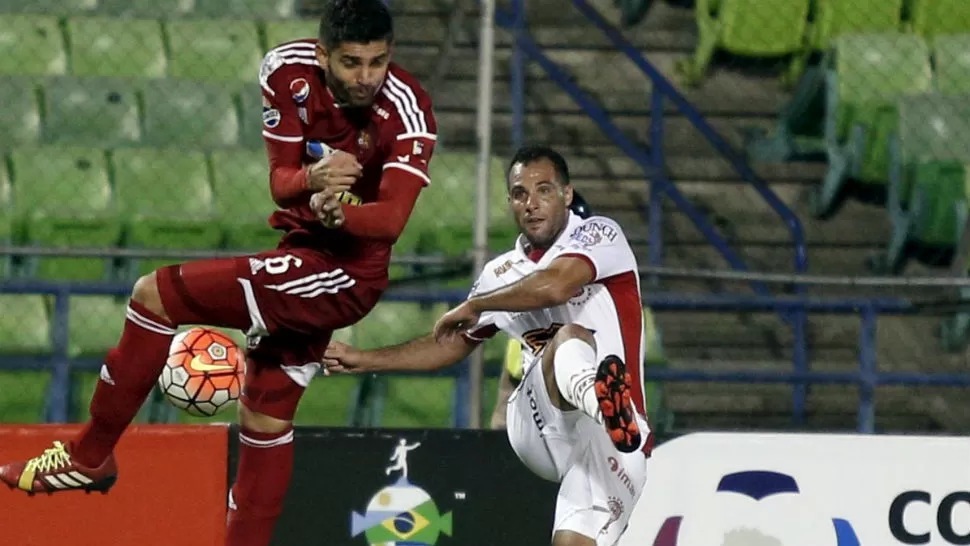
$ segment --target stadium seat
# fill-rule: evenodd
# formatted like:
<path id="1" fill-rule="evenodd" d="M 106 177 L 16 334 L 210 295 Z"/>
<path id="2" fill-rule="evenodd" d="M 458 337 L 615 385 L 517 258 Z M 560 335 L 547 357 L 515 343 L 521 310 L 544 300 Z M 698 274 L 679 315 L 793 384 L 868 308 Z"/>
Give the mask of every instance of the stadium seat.
<path id="1" fill-rule="evenodd" d="M 196 0 L 99 0 L 98 5 L 98 11 L 112 16 L 124 18 L 169 18 L 183 16 L 191 12 Z"/>
<path id="2" fill-rule="evenodd" d="M 208 20 L 175 20 L 166 22 L 166 29 L 171 50 L 170 76 L 189 79 L 231 81 L 256 81 L 263 55 L 256 23 L 249 21 L 212 19 Z"/>
<path id="3" fill-rule="evenodd" d="M 963 0 L 911 0 L 911 15 L 913 31 L 929 40 L 942 35 L 954 34 L 970 32 L 970 3 Z"/>
<path id="4" fill-rule="evenodd" d="M 239 132 L 236 108 L 232 93 L 221 85 L 179 80 L 158 80 L 144 85 L 142 89 L 144 99 L 145 117 L 145 144 L 162 147 L 171 146 L 208 149 L 236 146 Z"/>
<path id="5" fill-rule="evenodd" d="M 71 19 L 67 22 L 67 32 L 71 55 L 71 73 L 78 76 L 141 77 L 155 78 L 165 76 L 166 58 L 160 23 L 156 20 L 143 20 L 108 17 L 84 17 Z"/>
<path id="6" fill-rule="evenodd" d="M 812 209 L 815 216 L 824 216 L 830 213 L 847 178 L 870 184 L 885 184 L 888 180 L 890 135 L 895 131 L 898 117 L 895 104 L 901 97 L 926 92 L 933 86 L 928 43 L 918 36 L 903 34 L 842 35 L 836 40 L 834 68 L 827 73 L 827 107 L 825 125 L 825 139 L 829 166 L 822 185 L 812 196 Z"/>
<path id="7" fill-rule="evenodd" d="M 0 309 L 4 310 L 0 315 L 0 354 L 7 355 L 28 355 L 49 354 L 51 350 L 51 334 L 47 308 L 44 296 L 38 295 L 22 295 L 0 294 Z"/>
<path id="8" fill-rule="evenodd" d="M 815 14 L 810 36 L 810 44 L 814 50 L 823 51 L 831 47 L 833 39 L 843 35 L 894 32 L 902 32 L 903 0 L 815 0 Z"/>
<path id="9" fill-rule="evenodd" d="M 294 19 L 296 20 L 278 21 L 270 21 L 265 24 L 266 44 L 268 48 L 273 48 L 283 43 L 295 40 L 302 39 L 313 38 L 317 37 L 319 29 L 319 20 L 313 19 Z"/>
<path id="10" fill-rule="evenodd" d="M 67 58 L 62 34 L 58 19 L 54 16 L 42 15 L 4 15 L 0 20 L 0 75 L 57 75 L 65 73 L 67 66 Z"/>
<path id="11" fill-rule="evenodd" d="M 135 248 L 171 250 L 202 250 L 219 248 L 223 233 L 217 222 L 208 175 L 208 164 L 202 152 L 171 148 L 167 149 L 118 149 L 113 154 L 116 198 L 128 225 L 126 245 Z M 128 275 L 147 274 L 162 265 L 183 262 L 179 259 L 132 260 Z"/>
<path id="12" fill-rule="evenodd" d="M 935 73 L 936 89 L 943 94 L 958 96 L 970 95 L 970 58 L 967 54 L 970 49 L 970 33 L 940 36 L 935 39 L 934 48 Z"/>
<path id="13" fill-rule="evenodd" d="M 296 12 L 297 0 L 195 0 L 195 13 L 208 17 L 221 17 L 243 19 L 279 19 L 292 17 Z"/>
<path id="14" fill-rule="evenodd" d="M 12 244 L 14 232 L 14 216 L 12 208 L 12 195 L 9 172 L 5 165 L 0 165 L 0 245 Z M 0 255 L 0 279 L 6 278 L 12 275 L 11 262 L 10 256 L 4 255 Z"/>
<path id="15" fill-rule="evenodd" d="M 810 0 L 697 0 L 695 9 L 699 39 L 693 58 L 677 64 L 677 68 L 684 77 L 685 83 L 693 85 L 699 84 L 704 78 L 715 51 L 724 50 L 733 54 L 751 57 L 776 57 L 802 52 L 806 47 L 806 33 Z"/>
<path id="16" fill-rule="evenodd" d="M 2 369 L 0 373 L 0 393 L 2 393 L 2 403 L 0 403 L 0 423 L 34 424 L 44 423 L 45 399 L 52 373 L 46 371 L 18 370 Z"/>
<path id="17" fill-rule="evenodd" d="M 8 148 L 12 146 L 33 143 L 39 140 L 40 136 L 41 119 L 39 105 L 39 88 L 36 81 L 30 78 L 0 77 L 0 104 L 5 105 L 0 114 L 0 149 Z"/>
<path id="18" fill-rule="evenodd" d="M 874 261 L 873 266 L 877 271 L 898 273 L 904 264 L 906 242 L 915 242 L 928 247 L 954 247 L 963 227 L 959 217 L 966 216 L 967 198 L 965 165 L 970 164 L 970 151 L 966 144 L 970 139 L 970 107 L 964 97 L 954 97 L 933 93 L 903 98 L 899 105 L 898 139 L 891 140 L 890 167 L 890 180 L 887 206 L 893 223 L 893 232 L 885 258 Z"/>
<path id="19" fill-rule="evenodd" d="M 68 15 L 88 12 L 94 10 L 98 5 L 98 0 L 4 0 L 0 5 L 0 13 L 36 13 L 48 15 Z"/>
<path id="20" fill-rule="evenodd" d="M 239 126 L 240 130 L 239 139 L 240 145 L 265 153 L 265 144 L 262 135 L 263 126 L 262 117 L 262 93 L 259 84 L 243 85 L 238 91 L 242 110 L 239 119 Z"/>
<path id="21" fill-rule="evenodd" d="M 282 232 L 274 230 L 268 225 L 268 218 L 276 208 L 269 190 L 269 176 L 267 160 L 262 152 L 245 150 L 214 152 L 211 157 L 213 176 L 213 193 L 217 213 L 226 232 L 226 248 L 250 251 L 263 251 L 275 248 L 279 242 Z"/>
<path id="22" fill-rule="evenodd" d="M 69 300 L 69 326 L 68 330 L 69 354 L 72 358 L 83 357 L 102 358 L 111 348 L 115 347 L 120 339 L 126 318 L 127 298 L 118 298 L 96 295 L 72 295 Z"/>
<path id="23" fill-rule="evenodd" d="M 128 83 L 121 80 L 94 78 L 79 79 L 63 77 L 50 80 L 45 87 L 45 115 L 44 137 L 47 142 L 56 144 L 112 147 L 127 145 L 140 141 L 141 135 L 137 96 Z"/>
<path id="24" fill-rule="evenodd" d="M 13 177 L 13 199 L 17 221 L 21 228 L 23 243 L 43 247 L 109 248 L 117 246 L 121 239 L 121 224 L 113 198 L 104 151 L 98 149 L 63 147 L 16 148 L 10 155 Z M 25 273 L 33 277 L 55 280 L 93 281 L 110 279 L 112 271 L 112 260 L 100 258 L 33 257 L 26 260 Z M 65 190 L 65 181 L 69 181 L 70 190 Z"/>
<path id="25" fill-rule="evenodd" d="M 474 153 L 441 151 L 436 153 L 429 166 L 431 184 L 421 193 L 415 211 L 419 221 L 430 229 L 431 248 L 440 249 L 445 255 L 464 255 L 472 246 L 475 211 L 478 155 Z M 496 251 L 508 249 L 514 241 L 516 230 L 508 210 L 504 161 L 494 155 L 490 167 L 489 206 L 489 248 Z"/>

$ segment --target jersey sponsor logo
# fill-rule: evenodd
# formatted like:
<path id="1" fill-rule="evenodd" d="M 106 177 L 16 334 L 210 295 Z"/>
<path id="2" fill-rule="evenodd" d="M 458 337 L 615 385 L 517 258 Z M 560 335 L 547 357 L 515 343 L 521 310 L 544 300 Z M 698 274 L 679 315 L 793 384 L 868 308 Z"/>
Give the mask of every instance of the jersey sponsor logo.
<path id="1" fill-rule="evenodd" d="M 268 107 L 264 107 L 262 114 L 263 123 L 266 127 L 271 129 L 276 127 L 280 124 L 281 120 L 281 113 L 277 109 Z"/>
<path id="2" fill-rule="evenodd" d="M 596 246 L 605 242 L 609 243 L 613 243 L 617 237 L 618 233 L 615 227 L 604 222 L 594 221 L 588 221 L 577 227 L 570 235 L 570 239 L 586 247 Z"/>
<path id="3" fill-rule="evenodd" d="M 525 332 L 522 336 L 523 340 L 526 345 L 534 354 L 538 354 L 553 338 L 558 331 L 563 325 L 562 323 L 553 323 L 549 326 L 544 328 L 538 328 Z"/>
<path id="4" fill-rule="evenodd" d="M 611 473 L 615 475 L 619 482 L 625 487 L 632 497 L 636 497 L 636 491 L 631 479 L 624 467 L 620 464 L 619 460 L 612 456 L 607 459 Z"/>
<path id="5" fill-rule="evenodd" d="M 428 492 L 409 480 L 408 454 L 422 445 L 419 441 L 409 444 L 406 438 L 399 438 L 390 458 L 391 465 L 384 469 L 384 474 L 401 473 L 396 481 L 375 493 L 371 498 L 363 514 L 351 512 L 351 536 L 356 537 L 363 534 L 367 545 L 390 544 L 434 546 L 442 533 L 452 537 L 452 512 L 441 513 Z"/>
<path id="6" fill-rule="evenodd" d="M 209 372 L 230 370 L 234 367 L 230 365 L 223 365 L 209 364 L 202 361 L 199 355 L 195 355 L 190 362 L 190 368 L 198 372 L 204 373 Z"/>
<path id="7" fill-rule="evenodd" d="M 528 399 L 533 421 L 539 431 L 543 430 L 545 426 L 544 420 L 539 410 L 535 397 L 534 389 L 530 386 L 528 387 L 526 392 Z M 541 365 L 540 363 L 535 365 Z"/>
<path id="8" fill-rule="evenodd" d="M 337 150 L 318 140 L 310 140 L 306 142 L 306 152 L 308 156 L 317 159 L 322 159 L 334 153 Z"/>
<path id="9" fill-rule="evenodd" d="M 375 103 L 372 106 L 372 108 L 382 119 L 387 120 L 389 119 L 389 113 L 384 109 Z"/>
<path id="10" fill-rule="evenodd" d="M 310 85 L 305 78 L 297 78 L 290 82 L 289 88 L 293 101 L 298 104 L 306 102 L 310 95 Z"/>
<path id="11" fill-rule="evenodd" d="M 513 265 L 511 260 L 508 260 L 502 264 L 496 268 L 495 268 L 493 272 L 495 276 L 500 276 L 507 272 L 511 269 Z"/>

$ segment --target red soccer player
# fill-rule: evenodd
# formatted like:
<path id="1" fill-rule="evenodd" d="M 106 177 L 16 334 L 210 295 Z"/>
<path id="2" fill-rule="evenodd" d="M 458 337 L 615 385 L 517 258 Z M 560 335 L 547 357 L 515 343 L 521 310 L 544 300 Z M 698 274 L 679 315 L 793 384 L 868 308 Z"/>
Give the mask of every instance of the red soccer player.
<path id="1" fill-rule="evenodd" d="M 387 287 L 391 247 L 403 230 L 421 189 L 430 182 L 427 169 L 437 137 L 430 98 L 412 75 L 390 61 L 394 31 L 391 16 L 381 0 L 330 0 L 324 9 L 318 38 L 281 44 L 266 55 L 258 74 L 263 93 L 263 131 L 271 168 L 270 193 L 281 209 L 269 217 L 272 226 L 285 232 L 277 249 L 245 257 L 195 261 L 161 269 L 138 280 L 134 287 L 121 340 L 108 354 L 90 406 L 91 420 L 76 438 L 60 442 L 31 460 L 0 467 L 0 480 L 29 493 L 80 490 L 107 492 L 118 476 L 113 449 L 152 389 L 166 359 L 175 329 L 182 324 L 205 324 L 245 330 L 249 338 L 247 375 L 240 406 L 240 457 L 236 481 L 230 493 L 227 546 L 267 546 L 281 509 L 292 471 L 292 420 L 300 397 L 317 372 L 332 331 L 355 323 L 371 310 Z"/>

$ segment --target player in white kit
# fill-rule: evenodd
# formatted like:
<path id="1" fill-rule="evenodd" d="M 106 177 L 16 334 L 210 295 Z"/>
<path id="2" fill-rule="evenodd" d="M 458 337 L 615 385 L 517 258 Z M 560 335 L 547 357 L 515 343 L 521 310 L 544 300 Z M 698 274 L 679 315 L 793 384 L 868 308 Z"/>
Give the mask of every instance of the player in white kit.
<path id="1" fill-rule="evenodd" d="M 395 370 L 432 370 L 458 362 L 470 354 L 477 344 L 501 330 L 521 341 L 533 356 L 507 406 L 507 432 L 512 448 L 525 465 L 542 478 L 560 483 L 552 539 L 553 546 L 611 546 L 618 543 L 646 481 L 646 460 L 654 443 L 644 413 L 643 379 L 644 339 L 638 265 L 620 225 L 602 215 L 583 219 L 568 210 L 573 196 L 566 162 L 559 153 L 545 147 L 527 147 L 518 151 L 508 169 L 509 204 L 521 232 L 514 249 L 488 262 L 466 301 L 440 318 L 432 334 L 395 346 L 361 352 L 337 341 L 330 344 L 323 365 L 327 372 L 366 373 Z"/>

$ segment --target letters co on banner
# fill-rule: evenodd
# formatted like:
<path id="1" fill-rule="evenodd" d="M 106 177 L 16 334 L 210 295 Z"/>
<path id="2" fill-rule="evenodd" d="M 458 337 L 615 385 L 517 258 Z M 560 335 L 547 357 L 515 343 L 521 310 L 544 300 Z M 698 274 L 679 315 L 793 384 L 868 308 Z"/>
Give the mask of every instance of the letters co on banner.
<path id="1" fill-rule="evenodd" d="M 658 446 L 649 462 L 647 486 L 620 546 L 837 546 L 970 545 L 970 439 L 950 437 L 836 435 L 811 434 L 734 434 L 702 433 L 680 437 Z"/>

